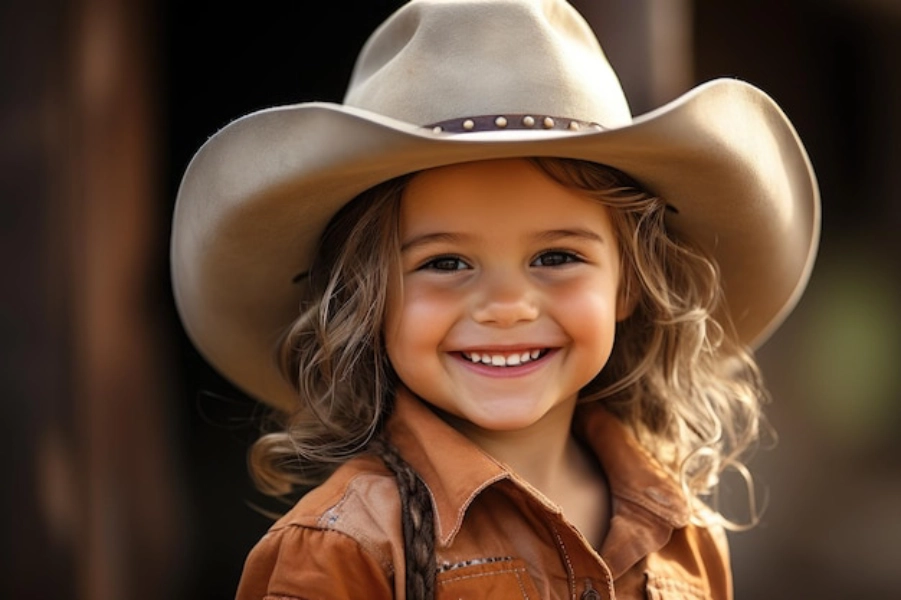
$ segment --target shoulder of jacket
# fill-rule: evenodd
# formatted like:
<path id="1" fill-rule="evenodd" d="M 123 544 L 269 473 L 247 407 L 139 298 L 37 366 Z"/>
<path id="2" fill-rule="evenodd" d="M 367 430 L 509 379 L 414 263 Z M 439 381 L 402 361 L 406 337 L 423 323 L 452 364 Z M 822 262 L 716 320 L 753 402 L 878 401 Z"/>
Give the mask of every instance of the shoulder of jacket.
<path id="1" fill-rule="evenodd" d="M 378 457 L 363 455 L 352 459 L 340 467 L 323 483 L 303 496 L 292 509 L 277 521 L 270 529 L 270 534 L 275 534 L 280 530 L 298 527 L 338 532 L 355 539 L 362 547 L 385 558 L 384 553 L 402 540 L 400 499 L 395 478 Z"/>

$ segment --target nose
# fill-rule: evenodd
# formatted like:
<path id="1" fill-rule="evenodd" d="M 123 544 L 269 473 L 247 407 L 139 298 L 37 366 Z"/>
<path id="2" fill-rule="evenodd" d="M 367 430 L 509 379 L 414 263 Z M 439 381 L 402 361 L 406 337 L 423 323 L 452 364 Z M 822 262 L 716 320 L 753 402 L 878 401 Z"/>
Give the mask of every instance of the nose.
<path id="1" fill-rule="evenodd" d="M 537 292 L 526 274 L 511 269 L 502 271 L 496 270 L 484 273 L 480 278 L 478 289 L 474 290 L 471 316 L 477 323 L 500 327 L 510 327 L 518 323 L 532 321 L 538 317 L 540 312 Z"/>

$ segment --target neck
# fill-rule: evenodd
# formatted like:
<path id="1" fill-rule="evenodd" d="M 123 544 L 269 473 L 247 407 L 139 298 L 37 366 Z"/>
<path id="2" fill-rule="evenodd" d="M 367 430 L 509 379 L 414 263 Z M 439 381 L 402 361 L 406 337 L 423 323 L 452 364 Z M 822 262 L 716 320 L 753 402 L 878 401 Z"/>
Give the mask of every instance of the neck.
<path id="1" fill-rule="evenodd" d="M 506 464 L 519 476 L 551 499 L 555 499 L 565 493 L 566 487 L 570 482 L 574 469 L 581 467 L 583 463 L 582 450 L 571 434 L 571 424 L 576 402 L 574 397 L 571 402 L 564 403 L 554 408 L 540 421 L 527 428 L 513 431 L 484 430 L 465 422 L 453 422 L 455 427 L 495 459 Z"/>

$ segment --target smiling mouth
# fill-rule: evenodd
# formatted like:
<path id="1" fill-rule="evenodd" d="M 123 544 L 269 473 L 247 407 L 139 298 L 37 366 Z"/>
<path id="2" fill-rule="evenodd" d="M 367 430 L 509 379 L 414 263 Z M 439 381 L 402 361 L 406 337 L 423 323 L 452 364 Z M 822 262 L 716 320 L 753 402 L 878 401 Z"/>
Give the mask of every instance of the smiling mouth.
<path id="1" fill-rule="evenodd" d="M 515 352 L 460 352 L 460 355 L 465 359 L 475 364 L 480 364 L 497 367 L 509 367 L 520 366 L 532 362 L 541 358 L 549 352 L 548 348 L 527 350 Z"/>

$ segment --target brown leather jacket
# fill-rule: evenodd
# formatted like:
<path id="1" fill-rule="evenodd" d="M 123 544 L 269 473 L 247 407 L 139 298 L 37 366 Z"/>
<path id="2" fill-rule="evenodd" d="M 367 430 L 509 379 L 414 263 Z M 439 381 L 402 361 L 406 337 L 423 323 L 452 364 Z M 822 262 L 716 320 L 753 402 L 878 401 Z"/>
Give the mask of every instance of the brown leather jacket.
<path id="1" fill-rule="evenodd" d="M 436 551 L 439 567 L 436 591 L 437 599 L 513 599 L 730 599 L 732 592 L 725 537 L 720 529 L 699 527 L 689 522 L 689 508 L 679 488 L 645 452 L 619 421 L 599 405 L 582 406 L 575 420 L 576 433 L 593 449 L 605 471 L 611 491 L 612 515 L 609 532 L 599 551 L 592 548 L 552 503 L 445 423 L 414 397 L 401 393 L 389 425 L 389 435 L 403 457 L 417 470 L 432 494 L 436 511 Z M 377 458 L 362 455 L 341 466 L 323 485 L 310 492 L 266 534 L 248 556 L 237 595 L 238 600 L 341 599 L 404 598 L 403 545 L 399 495 L 393 477 Z"/>

